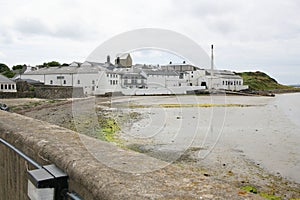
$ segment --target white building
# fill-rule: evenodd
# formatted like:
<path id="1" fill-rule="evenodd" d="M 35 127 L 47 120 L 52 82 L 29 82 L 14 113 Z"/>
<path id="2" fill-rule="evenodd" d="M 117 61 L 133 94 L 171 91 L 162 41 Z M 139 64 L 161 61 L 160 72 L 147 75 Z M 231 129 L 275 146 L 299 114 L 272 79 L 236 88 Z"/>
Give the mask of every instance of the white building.
<path id="1" fill-rule="evenodd" d="M 83 62 L 85 63 L 75 65 L 73 62 L 70 66 L 58 67 L 47 67 L 39 69 L 40 70 L 31 71 L 21 75 L 21 79 L 30 79 L 38 81 L 44 83 L 45 85 L 62 86 L 82 87 L 85 94 L 88 95 L 95 95 L 110 92 L 115 89 L 118 84 L 119 75 L 107 73 L 104 64 L 98 64 L 87 62 Z"/>
<path id="2" fill-rule="evenodd" d="M 210 89 L 238 91 L 249 88 L 243 85 L 243 79 L 232 72 L 224 70 L 214 70 L 211 74 L 211 70 L 201 69 L 195 66 L 186 63 L 165 65 L 161 66 L 135 65 L 130 67 L 132 61 L 130 55 L 125 54 L 124 58 L 126 63 L 114 65 L 110 63 L 110 58 L 108 55 L 106 63 L 84 62 L 85 63 L 72 62 L 69 66 L 55 67 L 47 67 L 25 73 L 22 75 L 22 79 L 30 79 L 42 82 L 46 85 L 81 87 L 86 95 L 102 95 L 115 92 L 131 95 L 144 94 L 142 95 L 159 94 L 185 94 L 189 91 Z"/>
<path id="3" fill-rule="evenodd" d="M 0 74 L 0 92 L 17 92 L 16 82 L 15 84 L 15 82 Z"/>
<path id="4" fill-rule="evenodd" d="M 213 73 L 211 73 L 211 70 L 205 70 L 205 76 L 201 76 L 198 80 L 198 84 L 203 86 L 207 86 L 205 87 L 217 90 L 222 90 L 239 91 L 248 89 L 248 85 L 243 85 L 243 78 L 238 75 L 237 75 L 233 72 L 226 70 L 213 70 Z"/>

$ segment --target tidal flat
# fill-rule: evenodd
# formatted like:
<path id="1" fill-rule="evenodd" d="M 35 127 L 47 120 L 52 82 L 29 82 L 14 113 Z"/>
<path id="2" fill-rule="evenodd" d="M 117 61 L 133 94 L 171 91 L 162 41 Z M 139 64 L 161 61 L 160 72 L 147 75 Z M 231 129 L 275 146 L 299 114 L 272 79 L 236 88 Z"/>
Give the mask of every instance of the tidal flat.
<path id="1" fill-rule="evenodd" d="M 299 122 L 300 94 L 281 94 L 274 97 L 256 97 L 219 95 L 215 96 L 176 96 L 96 97 L 86 99 L 70 100 L 51 102 L 51 106 L 38 105 L 36 108 L 16 109 L 16 111 L 28 116 L 53 123 L 86 134 L 97 137 L 94 133 L 99 133 L 103 119 L 109 119 L 109 124 L 114 124 L 113 131 L 108 130 L 109 126 L 105 127 L 106 133 L 111 133 L 106 139 L 122 148 L 134 150 L 165 161 L 170 164 L 225 182 L 242 189 L 255 188 L 256 192 L 266 198 L 295 199 L 300 198 L 300 126 Z M 77 116 L 85 116 L 83 120 Z M 7 103 L 13 104 L 13 99 Z M 18 102 L 18 108 L 23 106 Z M 36 102 L 39 100 L 30 100 Z"/>

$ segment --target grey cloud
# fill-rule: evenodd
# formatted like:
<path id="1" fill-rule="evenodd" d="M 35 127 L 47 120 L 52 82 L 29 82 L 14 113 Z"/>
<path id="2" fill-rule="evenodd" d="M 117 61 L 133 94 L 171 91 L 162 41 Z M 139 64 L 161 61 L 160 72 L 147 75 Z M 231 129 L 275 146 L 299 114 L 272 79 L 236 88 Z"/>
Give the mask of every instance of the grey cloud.
<path id="1" fill-rule="evenodd" d="M 14 40 L 13 37 L 12 33 L 9 32 L 4 29 L 3 29 L 1 30 L 0 31 L 0 40 L 2 44 L 9 44 L 13 43 Z"/>
<path id="2" fill-rule="evenodd" d="M 44 35 L 51 34 L 51 32 L 50 28 L 45 25 L 42 21 L 36 18 L 27 18 L 23 19 L 20 19 L 15 22 L 14 27 L 17 31 L 23 34 L 34 35 Z"/>
<path id="3" fill-rule="evenodd" d="M 211 30 L 220 34 L 224 34 L 225 35 L 235 32 L 238 28 L 234 21 L 233 21 L 229 19 L 225 20 L 227 19 L 217 18 L 219 19 L 209 20 L 207 23 L 207 25 Z"/>
<path id="4" fill-rule="evenodd" d="M 15 22 L 14 27 L 16 31 L 23 35 L 38 36 L 47 36 L 60 38 L 75 39 L 81 39 L 85 40 L 94 38 L 94 37 L 97 33 L 93 27 L 89 27 L 89 26 L 83 23 L 81 23 L 75 20 L 66 21 L 62 21 L 51 27 L 45 23 L 41 20 L 36 18 L 28 18 L 26 19 L 20 19 Z"/>
<path id="5" fill-rule="evenodd" d="M 192 1 L 188 0 L 183 2 L 184 1 L 178 0 L 173 0 L 173 4 L 174 3 L 181 5 L 181 6 L 176 7 L 176 12 L 183 13 L 192 17 L 199 17 L 220 16 L 224 16 L 224 15 L 238 11 L 239 7 L 243 5 L 238 2 L 239 1 L 228 0 L 220 1 L 219 0 L 217 4 L 216 1 L 212 1 L 202 0 Z"/>
<path id="6" fill-rule="evenodd" d="M 79 22 L 69 21 L 70 22 L 65 22 L 56 27 L 56 29 L 53 33 L 53 36 L 59 37 L 72 39 L 76 39 L 89 40 L 94 38 L 98 36 L 98 32 L 96 31 L 92 25 L 87 25 L 89 24 Z"/>

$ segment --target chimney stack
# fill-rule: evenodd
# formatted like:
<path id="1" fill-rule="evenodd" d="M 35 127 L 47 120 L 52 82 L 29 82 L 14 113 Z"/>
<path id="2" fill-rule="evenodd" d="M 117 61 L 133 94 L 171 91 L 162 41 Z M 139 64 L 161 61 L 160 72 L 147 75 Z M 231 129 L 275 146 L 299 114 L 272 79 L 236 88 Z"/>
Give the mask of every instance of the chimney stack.
<path id="1" fill-rule="evenodd" d="M 210 89 L 213 89 L 213 83 L 214 69 L 214 60 L 213 49 L 213 45 L 211 45 L 211 72 L 210 76 L 211 78 L 210 85 Z"/>
<path id="2" fill-rule="evenodd" d="M 213 73 L 214 67 L 214 60 L 213 49 L 213 45 L 211 45 L 211 73 Z"/>

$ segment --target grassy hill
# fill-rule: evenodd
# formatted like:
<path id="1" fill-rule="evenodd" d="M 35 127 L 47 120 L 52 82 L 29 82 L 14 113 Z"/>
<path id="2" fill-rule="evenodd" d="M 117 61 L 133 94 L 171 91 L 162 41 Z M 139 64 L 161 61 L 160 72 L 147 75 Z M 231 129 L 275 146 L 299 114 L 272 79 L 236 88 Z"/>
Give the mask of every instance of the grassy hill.
<path id="1" fill-rule="evenodd" d="M 286 86 L 278 83 L 277 81 L 266 74 L 262 72 L 258 71 L 254 72 L 247 72 L 235 73 L 243 78 L 244 82 L 245 85 L 249 85 L 249 89 L 252 90 L 292 90 L 296 88 L 290 86 Z"/>

